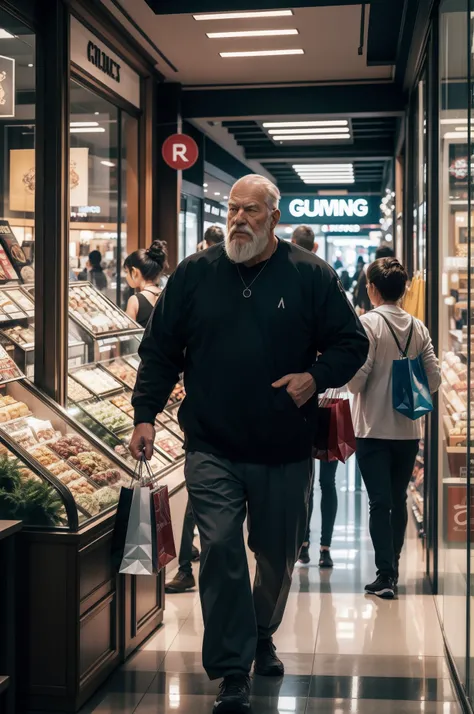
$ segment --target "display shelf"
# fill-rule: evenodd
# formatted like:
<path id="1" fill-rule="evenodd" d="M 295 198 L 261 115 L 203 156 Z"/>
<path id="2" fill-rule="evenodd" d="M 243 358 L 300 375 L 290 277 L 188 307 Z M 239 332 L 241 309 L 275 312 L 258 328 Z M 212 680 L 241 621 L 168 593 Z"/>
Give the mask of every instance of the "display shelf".
<path id="1" fill-rule="evenodd" d="M 79 383 L 89 391 L 91 392 L 93 396 L 102 398 L 114 395 L 120 393 L 123 389 L 122 383 L 112 376 L 108 371 L 104 369 L 100 363 L 95 363 L 69 371 L 69 376 Z"/>
<path id="2" fill-rule="evenodd" d="M 71 318 L 94 339 L 128 334 L 143 333 L 143 329 L 124 312 L 104 295 L 87 282 L 80 282 L 69 285 L 69 313 Z"/>

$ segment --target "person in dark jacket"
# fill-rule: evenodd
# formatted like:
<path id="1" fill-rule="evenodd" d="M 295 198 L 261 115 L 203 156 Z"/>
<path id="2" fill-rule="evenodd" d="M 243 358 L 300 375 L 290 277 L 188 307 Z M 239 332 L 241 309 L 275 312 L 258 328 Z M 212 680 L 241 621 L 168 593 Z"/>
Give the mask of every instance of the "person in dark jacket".
<path id="1" fill-rule="evenodd" d="M 186 258 L 175 270 L 157 304 L 140 347 L 141 364 L 133 397 L 136 427 L 129 447 L 135 458 L 152 456 L 155 416 L 162 411 L 179 376 L 183 371 L 186 396 L 178 415 L 186 438 L 186 482 L 201 541 L 200 593 L 204 619 L 203 665 L 211 679 L 224 678 L 213 711 L 237 714 L 249 711 L 249 675 L 253 660 L 257 675 L 282 676 L 284 669 L 271 639 L 281 622 L 290 589 L 292 572 L 305 536 L 309 495 L 312 478 L 312 449 L 318 393 L 345 385 L 365 362 L 368 351 L 368 339 L 334 271 L 317 256 L 274 236 L 280 216 L 278 188 L 263 176 L 253 175 L 240 179 L 231 189 L 226 242 Z M 248 512 L 249 546 L 255 554 L 257 571 L 252 594 L 242 528 Z"/>
<path id="2" fill-rule="evenodd" d="M 354 291 L 353 300 L 354 307 L 357 308 L 360 314 L 364 314 L 372 309 L 369 297 L 367 291 L 367 274 L 365 269 L 360 272 Z M 386 257 L 394 257 L 394 250 L 387 244 L 380 245 L 375 254 L 375 260 Z"/>
<path id="3" fill-rule="evenodd" d="M 86 266 L 86 269 L 79 274 L 78 279 L 82 281 L 87 280 L 91 282 L 98 290 L 105 291 L 108 285 L 107 278 L 102 267 L 102 256 L 99 250 L 94 250 L 90 252 Z"/>

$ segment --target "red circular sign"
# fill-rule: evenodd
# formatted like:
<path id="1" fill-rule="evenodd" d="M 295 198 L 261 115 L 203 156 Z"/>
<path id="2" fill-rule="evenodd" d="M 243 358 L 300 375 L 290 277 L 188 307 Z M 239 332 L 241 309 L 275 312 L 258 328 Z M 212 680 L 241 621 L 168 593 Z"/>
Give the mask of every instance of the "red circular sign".
<path id="1" fill-rule="evenodd" d="M 194 139 L 188 135 L 182 134 L 176 134 L 167 138 L 163 144 L 162 149 L 162 156 L 167 165 L 176 170 L 183 170 L 191 168 L 196 162 L 199 156 L 199 149 Z"/>

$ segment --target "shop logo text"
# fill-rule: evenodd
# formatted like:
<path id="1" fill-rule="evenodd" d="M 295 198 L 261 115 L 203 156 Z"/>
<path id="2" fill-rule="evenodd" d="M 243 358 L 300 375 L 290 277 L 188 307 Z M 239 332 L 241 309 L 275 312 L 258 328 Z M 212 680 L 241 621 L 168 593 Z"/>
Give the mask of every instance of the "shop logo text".
<path id="1" fill-rule="evenodd" d="M 120 83 L 120 72 L 121 66 L 113 60 L 99 47 L 89 40 L 87 47 L 87 55 L 89 62 L 99 69 L 112 79 L 118 83 Z"/>
<path id="2" fill-rule="evenodd" d="M 368 215 L 369 211 L 368 200 L 361 198 L 357 199 L 295 199 L 290 202 L 289 211 L 292 216 L 300 218 L 304 216 L 309 218 L 320 217 L 354 217 L 362 218 Z"/>

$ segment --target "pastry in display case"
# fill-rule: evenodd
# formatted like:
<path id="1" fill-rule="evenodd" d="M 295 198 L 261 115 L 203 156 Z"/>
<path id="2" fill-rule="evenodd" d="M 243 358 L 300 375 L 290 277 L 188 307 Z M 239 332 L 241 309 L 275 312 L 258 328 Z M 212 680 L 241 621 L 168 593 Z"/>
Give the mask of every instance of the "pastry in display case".
<path id="1" fill-rule="evenodd" d="M 118 379 L 124 384 L 133 390 L 134 389 L 137 376 L 137 369 L 135 369 L 129 361 L 121 358 L 118 358 L 102 364 L 104 368 Z"/>
<path id="2" fill-rule="evenodd" d="M 91 365 L 70 372 L 70 376 L 88 390 L 95 396 L 99 397 L 123 390 L 122 384 L 113 377 L 99 365 Z"/>
<path id="3" fill-rule="evenodd" d="M 39 393 L 26 379 L 22 378 L 4 385 L 0 394 L 0 443 L 12 447 L 17 456 L 23 457 L 21 477 L 45 479 L 68 503 L 68 509 L 64 503 L 56 526 L 77 528 L 117 504 L 121 487 L 130 485 L 135 468 L 129 458 L 123 458 L 125 453 L 104 444 L 92 434 L 79 432 L 72 419 L 51 401 Z M 129 419 L 126 414 L 110 404 L 124 418 Z M 116 447 L 124 445 L 117 439 Z"/>

